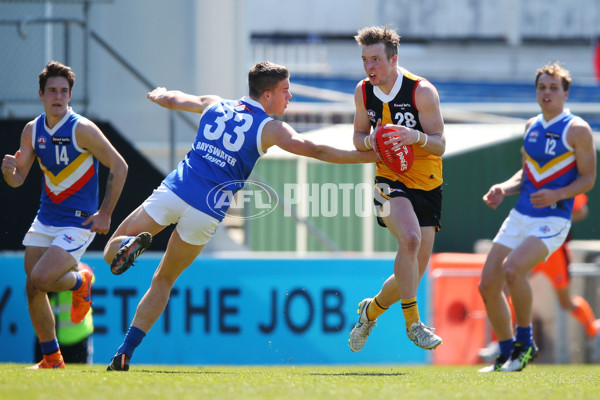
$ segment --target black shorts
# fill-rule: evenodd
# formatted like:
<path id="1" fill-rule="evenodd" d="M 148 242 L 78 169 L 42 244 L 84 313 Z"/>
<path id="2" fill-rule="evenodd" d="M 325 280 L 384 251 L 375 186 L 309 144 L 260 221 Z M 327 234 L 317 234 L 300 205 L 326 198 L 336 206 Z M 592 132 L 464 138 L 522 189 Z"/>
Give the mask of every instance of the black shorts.
<path id="1" fill-rule="evenodd" d="M 374 203 L 376 207 L 382 206 L 388 199 L 398 197 L 405 197 L 410 201 L 421 227 L 430 226 L 434 226 L 438 232 L 441 228 L 442 196 L 442 185 L 429 191 L 408 188 L 402 183 L 398 181 L 394 181 L 381 177 L 375 176 Z M 377 216 L 377 220 L 380 226 L 387 227 L 382 219 Z"/>

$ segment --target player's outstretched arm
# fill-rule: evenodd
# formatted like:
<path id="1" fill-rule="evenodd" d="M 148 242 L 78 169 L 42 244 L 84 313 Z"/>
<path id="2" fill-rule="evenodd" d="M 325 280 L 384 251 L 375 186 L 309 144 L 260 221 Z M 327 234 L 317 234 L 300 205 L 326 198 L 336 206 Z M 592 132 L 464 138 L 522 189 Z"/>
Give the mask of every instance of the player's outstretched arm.
<path id="1" fill-rule="evenodd" d="M 315 143 L 299 134 L 289 124 L 276 120 L 272 120 L 265 125 L 262 135 L 262 139 L 263 151 L 274 145 L 278 146 L 284 150 L 299 155 L 313 158 L 328 162 L 340 164 L 351 164 L 377 162 L 379 160 L 375 152 L 371 151 L 344 150 L 327 145 Z"/>
<path id="2" fill-rule="evenodd" d="M 8 154 L 4 155 L 1 167 L 4 179 L 8 185 L 14 188 L 21 186 L 24 182 L 35 159 L 35 151 L 32 144 L 33 125 L 34 121 L 30 121 L 25 127 L 22 133 L 20 143 L 20 147 L 14 155 Z"/>
<path id="3" fill-rule="evenodd" d="M 174 110 L 178 110 L 190 112 L 201 113 L 208 107 L 217 102 L 222 100 L 220 97 L 211 95 L 198 96 L 187 94 L 181 91 L 169 90 L 163 87 L 158 87 L 147 94 L 147 98 L 153 102 L 163 107 Z"/>

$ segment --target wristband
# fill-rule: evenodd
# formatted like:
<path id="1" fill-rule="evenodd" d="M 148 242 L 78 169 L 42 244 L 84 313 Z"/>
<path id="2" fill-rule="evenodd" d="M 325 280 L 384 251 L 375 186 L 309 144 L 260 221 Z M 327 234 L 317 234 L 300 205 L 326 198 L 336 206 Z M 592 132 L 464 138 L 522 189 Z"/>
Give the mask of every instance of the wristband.
<path id="1" fill-rule="evenodd" d="M 417 131 L 417 139 L 415 143 L 419 144 L 417 143 L 420 141 L 421 137 L 421 132 L 419 130 L 415 130 Z"/>
<path id="2" fill-rule="evenodd" d="M 424 133 L 423 135 L 425 136 L 425 140 L 423 144 L 422 145 L 418 145 L 422 148 L 426 146 L 428 141 L 428 135 Z"/>
<path id="3" fill-rule="evenodd" d="M 364 144 L 367 149 L 373 149 L 373 148 L 372 144 L 370 140 L 370 136 L 368 135 L 366 135 L 364 139 Z"/>

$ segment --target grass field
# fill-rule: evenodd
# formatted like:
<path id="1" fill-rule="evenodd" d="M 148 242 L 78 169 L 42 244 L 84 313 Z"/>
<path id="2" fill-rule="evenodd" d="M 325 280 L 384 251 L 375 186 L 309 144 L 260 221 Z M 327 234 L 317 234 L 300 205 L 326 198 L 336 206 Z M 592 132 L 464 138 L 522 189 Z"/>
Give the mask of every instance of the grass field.
<path id="1" fill-rule="evenodd" d="M 102 365 L 88 366 L 68 365 L 66 370 L 48 370 L 36 371 L 26 370 L 24 364 L 0 364 L 0 399 L 33 399 L 52 398 L 89 400 L 98 399 L 304 399 L 310 400 L 363 398 L 372 399 L 504 399 L 545 399 L 600 399 L 600 365 L 532 365 L 520 373 L 479 374 L 476 367 L 398 366 L 381 367 L 347 366 L 255 367 L 210 367 L 133 365 L 130 372 L 107 372 Z"/>

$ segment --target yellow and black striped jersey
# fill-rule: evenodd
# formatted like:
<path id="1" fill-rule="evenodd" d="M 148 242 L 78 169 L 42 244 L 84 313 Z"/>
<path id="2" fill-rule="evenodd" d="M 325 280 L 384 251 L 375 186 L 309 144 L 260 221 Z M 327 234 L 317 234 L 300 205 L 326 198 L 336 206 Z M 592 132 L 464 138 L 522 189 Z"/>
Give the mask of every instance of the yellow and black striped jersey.
<path id="1" fill-rule="evenodd" d="M 368 78 L 362 81 L 363 98 L 370 122 L 373 128 L 376 126 L 377 120 L 381 119 L 382 125 L 389 124 L 401 125 L 423 131 L 419 118 L 419 112 L 415 105 L 415 91 L 419 82 L 425 78 L 414 75 L 403 68 L 399 68 L 399 75 L 394 86 L 389 94 L 385 94 L 382 90 L 371 84 Z M 392 171 L 384 163 L 377 163 L 376 175 L 389 179 L 401 181 L 409 188 L 429 191 L 441 185 L 443 181 L 442 174 L 442 162 L 441 157 L 430 154 L 417 145 L 412 147 L 414 152 L 414 161 L 411 169 L 403 174 L 398 174 Z"/>

